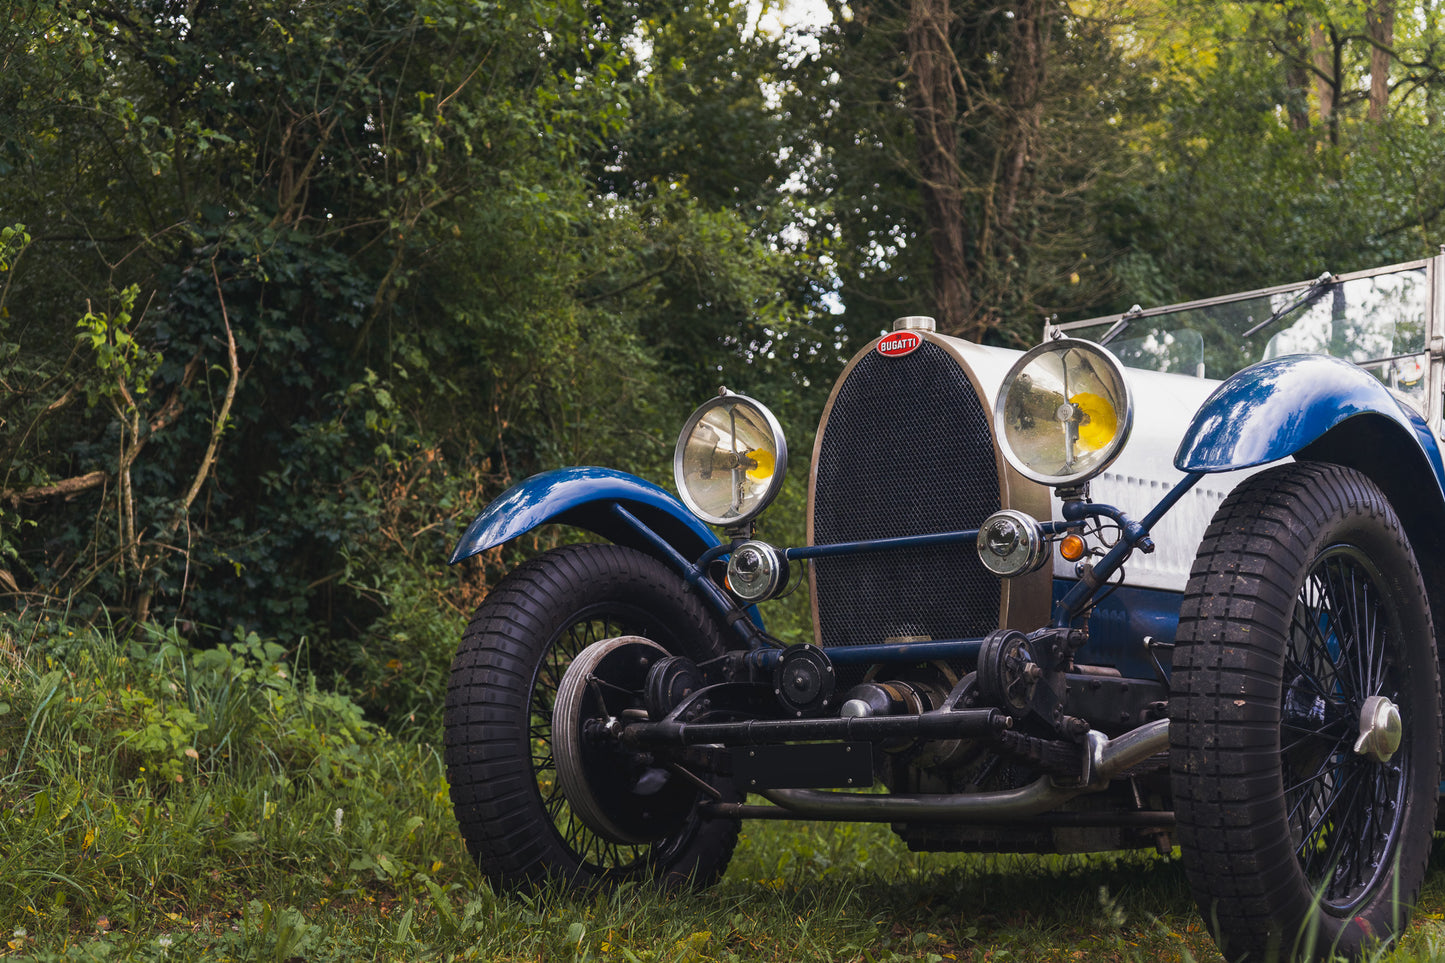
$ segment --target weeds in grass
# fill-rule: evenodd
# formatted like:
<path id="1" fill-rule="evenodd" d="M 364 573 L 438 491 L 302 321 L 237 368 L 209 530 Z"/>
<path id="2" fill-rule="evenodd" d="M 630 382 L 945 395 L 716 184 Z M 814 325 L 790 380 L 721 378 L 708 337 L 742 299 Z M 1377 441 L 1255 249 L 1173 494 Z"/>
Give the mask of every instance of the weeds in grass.
<path id="1" fill-rule="evenodd" d="M 438 753 L 423 743 L 396 739 L 368 723 L 350 700 L 297 679 L 282 647 L 244 636 L 225 648 L 194 652 L 172 632 L 124 643 L 106 631 L 63 629 L 8 620 L 0 628 L 14 652 L 0 672 L 0 927 L 24 930 L 23 946 L 113 942 L 112 933 L 163 930 L 176 948 L 180 937 L 166 928 L 204 930 L 210 916 L 234 919 L 239 931 L 274 932 L 283 944 L 310 937 L 286 915 L 333 902 L 374 902 L 398 878 L 433 873 L 463 858 L 454 835 Z M 357 815 L 346 826 L 332 820 L 338 807 Z M 268 894 L 254 906 L 237 894 Z"/>
<path id="2" fill-rule="evenodd" d="M 196 651 L 174 632 L 157 630 L 134 640 L 64 623 L 0 618 L 0 957 L 31 960 L 265 961 L 387 959 L 697 963 L 704 961 L 1090 961 L 1217 960 L 1176 860 L 1142 856 L 1078 857 L 965 856 L 910 853 L 879 824 L 750 823 L 725 879 L 706 893 L 662 893 L 641 885 L 581 894 L 553 886 L 522 894 L 494 894 L 478 876 L 458 842 L 438 753 L 424 732 L 396 735 L 369 724 L 355 704 L 296 675 L 297 652 L 245 635 L 221 649 Z M 1384 960 L 1442 959 L 1444 896 L 1438 875 L 1431 877 L 1413 932 Z"/>

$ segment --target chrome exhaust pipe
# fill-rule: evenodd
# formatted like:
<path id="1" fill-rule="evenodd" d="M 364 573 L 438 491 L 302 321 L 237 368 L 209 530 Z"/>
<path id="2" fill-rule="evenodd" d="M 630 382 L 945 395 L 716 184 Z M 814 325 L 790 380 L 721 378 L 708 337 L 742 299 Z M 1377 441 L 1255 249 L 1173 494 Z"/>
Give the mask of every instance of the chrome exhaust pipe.
<path id="1" fill-rule="evenodd" d="M 1113 778 L 1169 747 L 1167 718 L 1144 725 L 1112 740 L 1092 729 L 1086 736 L 1084 751 L 1084 777 L 1077 783 L 1063 783 L 1048 775 L 1017 789 L 978 793 L 946 794 L 878 795 L 810 789 L 778 789 L 758 790 L 759 795 L 803 818 L 879 822 L 937 820 L 980 821 L 1012 821 L 1045 813 L 1082 794 L 1103 789 Z"/>

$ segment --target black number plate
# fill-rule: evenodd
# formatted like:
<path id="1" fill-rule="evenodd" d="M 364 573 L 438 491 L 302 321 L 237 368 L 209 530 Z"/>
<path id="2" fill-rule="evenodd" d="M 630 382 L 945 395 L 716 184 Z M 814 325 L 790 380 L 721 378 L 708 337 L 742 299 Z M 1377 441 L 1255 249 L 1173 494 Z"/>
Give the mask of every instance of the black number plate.
<path id="1" fill-rule="evenodd" d="M 742 790 L 806 788 L 868 788 L 874 783 L 872 744 L 865 742 L 773 745 L 734 748 L 732 753 L 735 784 Z"/>

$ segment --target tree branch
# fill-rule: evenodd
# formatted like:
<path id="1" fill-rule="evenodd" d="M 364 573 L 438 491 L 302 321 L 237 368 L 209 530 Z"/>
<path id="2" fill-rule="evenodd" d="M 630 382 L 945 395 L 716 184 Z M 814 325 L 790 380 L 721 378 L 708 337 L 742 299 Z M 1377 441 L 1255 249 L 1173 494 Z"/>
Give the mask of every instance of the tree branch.
<path id="1" fill-rule="evenodd" d="M 0 498 L 15 504 L 24 501 L 30 501 L 59 496 L 69 497 L 86 490 L 104 485 L 109 479 L 109 473 L 98 470 L 84 475 L 71 477 L 54 483 L 22 489 L 7 489 L 0 492 Z"/>
<path id="2" fill-rule="evenodd" d="M 219 303 L 227 341 L 229 380 L 221 406 L 214 421 L 208 445 L 186 494 L 168 522 L 159 529 L 157 541 L 164 545 L 174 536 L 199 494 L 216 460 L 220 443 L 238 387 L 240 372 L 237 347 L 216 265 L 216 255 L 211 258 L 211 269 Z M 153 582 L 143 588 L 136 600 L 134 614 L 138 623 L 147 620 L 155 589 Z"/>
<path id="3" fill-rule="evenodd" d="M 207 449 L 191 485 L 183 501 L 164 532 L 166 539 L 173 535 L 198 495 L 215 462 L 220 441 L 225 428 L 238 386 L 240 373 L 236 341 L 229 319 L 219 277 L 213 256 L 211 266 L 227 340 L 229 377 L 225 396 L 214 423 Z"/>

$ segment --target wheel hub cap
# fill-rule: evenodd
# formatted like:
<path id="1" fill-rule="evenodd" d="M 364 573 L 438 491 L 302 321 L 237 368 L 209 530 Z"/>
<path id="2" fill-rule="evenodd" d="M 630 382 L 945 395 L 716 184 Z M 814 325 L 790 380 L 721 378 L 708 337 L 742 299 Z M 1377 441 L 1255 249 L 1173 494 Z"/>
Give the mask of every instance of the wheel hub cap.
<path id="1" fill-rule="evenodd" d="M 1354 752 L 1379 763 L 1388 762 L 1400 746 L 1402 735 L 1402 720 L 1397 706 L 1389 699 L 1383 696 L 1371 696 L 1366 698 L 1361 709 L 1359 724 L 1359 736 L 1354 746 Z"/>

